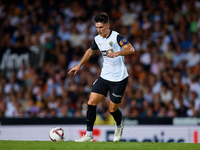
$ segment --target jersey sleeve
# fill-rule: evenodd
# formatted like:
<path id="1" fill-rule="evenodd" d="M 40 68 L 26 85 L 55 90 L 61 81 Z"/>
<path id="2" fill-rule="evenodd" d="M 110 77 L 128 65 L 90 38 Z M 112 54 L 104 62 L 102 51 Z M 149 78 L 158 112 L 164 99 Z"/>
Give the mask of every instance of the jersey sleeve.
<path id="1" fill-rule="evenodd" d="M 91 46 L 92 51 L 93 50 L 97 50 L 98 48 L 97 44 L 96 44 L 95 40 L 94 40 Z"/>
<path id="2" fill-rule="evenodd" d="M 117 35 L 117 41 L 120 47 L 122 47 L 127 44 L 129 43 L 126 39 L 126 38 L 122 36 L 120 35 L 121 34 Z"/>

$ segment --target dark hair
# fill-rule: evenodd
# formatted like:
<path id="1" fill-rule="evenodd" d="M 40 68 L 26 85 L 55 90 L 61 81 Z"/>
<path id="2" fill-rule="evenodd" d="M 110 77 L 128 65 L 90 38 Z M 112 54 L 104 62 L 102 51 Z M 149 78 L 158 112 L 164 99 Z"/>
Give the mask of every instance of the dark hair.
<path id="1" fill-rule="evenodd" d="M 104 13 L 101 13 L 94 17 L 94 20 L 97 24 L 97 22 L 104 23 L 109 23 L 109 17 L 107 13 L 103 12 Z"/>

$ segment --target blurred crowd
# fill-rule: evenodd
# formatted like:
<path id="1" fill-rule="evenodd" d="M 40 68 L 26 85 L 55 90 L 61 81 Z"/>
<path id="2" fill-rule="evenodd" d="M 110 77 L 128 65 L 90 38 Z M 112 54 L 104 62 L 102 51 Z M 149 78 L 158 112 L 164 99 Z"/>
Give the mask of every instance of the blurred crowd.
<path id="1" fill-rule="evenodd" d="M 44 59 L 39 67 L 28 66 L 22 65 L 19 70 L 13 70 L 11 78 L 6 78 L 1 70 L 0 77 L 0 117 L 86 117 L 87 103 L 92 85 L 101 72 L 102 62 L 102 56 L 100 51 L 97 51 L 75 76 L 66 74 L 71 68 L 79 63 L 86 50 L 90 47 L 94 37 L 97 34 L 93 19 L 95 15 L 101 12 L 107 12 L 110 17 L 111 30 L 115 30 L 123 36 L 132 44 L 136 51 L 135 55 L 125 56 L 125 61 L 129 74 L 128 84 L 120 107 L 125 117 L 200 117 L 200 0 L 127 0 L 59 0 L 24 0 L 8 1 L 0 0 L 0 47 L 42 46 L 45 52 Z M 109 115 L 108 106 L 109 96 L 109 92 L 107 97 L 101 101 L 97 108 L 97 112 L 99 117 L 104 121 Z"/>

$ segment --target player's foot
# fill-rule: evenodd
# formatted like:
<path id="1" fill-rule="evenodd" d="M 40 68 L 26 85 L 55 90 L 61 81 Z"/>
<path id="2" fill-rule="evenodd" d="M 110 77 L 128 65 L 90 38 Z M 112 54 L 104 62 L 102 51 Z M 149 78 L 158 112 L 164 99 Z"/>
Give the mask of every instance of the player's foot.
<path id="1" fill-rule="evenodd" d="M 85 135 L 84 135 L 79 139 L 74 141 L 77 142 L 93 142 L 93 137 Z"/>
<path id="2" fill-rule="evenodd" d="M 122 126 L 118 128 L 117 126 L 115 129 L 114 139 L 113 142 L 117 142 L 120 141 L 120 140 L 122 136 L 124 125 L 122 122 Z"/>

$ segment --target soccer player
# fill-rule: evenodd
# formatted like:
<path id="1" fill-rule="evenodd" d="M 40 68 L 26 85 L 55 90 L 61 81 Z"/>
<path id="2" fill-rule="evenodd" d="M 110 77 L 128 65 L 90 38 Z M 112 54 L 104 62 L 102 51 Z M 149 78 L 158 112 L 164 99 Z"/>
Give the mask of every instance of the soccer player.
<path id="1" fill-rule="evenodd" d="M 110 95 L 109 108 L 110 113 L 113 117 L 116 122 L 115 132 L 113 141 L 116 142 L 121 140 L 122 134 L 124 126 L 122 119 L 122 114 L 119 109 L 119 105 L 123 96 L 127 84 L 128 78 L 128 74 L 127 69 L 124 62 L 124 56 L 134 54 L 135 50 L 129 42 L 125 38 L 115 31 L 110 30 L 109 18 L 106 13 L 101 13 L 94 17 L 96 29 L 99 34 L 95 37 L 93 42 L 91 46 L 85 53 L 79 64 L 71 69 L 68 73 L 75 75 L 84 63 L 89 60 L 91 56 L 95 53 L 95 51 L 99 49 L 101 52 L 104 60 L 103 65 L 100 76 L 93 84 L 88 103 L 88 107 L 86 119 L 87 125 L 87 130 L 86 135 L 84 135 L 79 139 L 74 141 L 79 142 L 93 142 L 93 128 L 96 117 L 96 108 L 98 104 L 103 98 L 107 96 L 107 92 L 110 91 Z"/>

